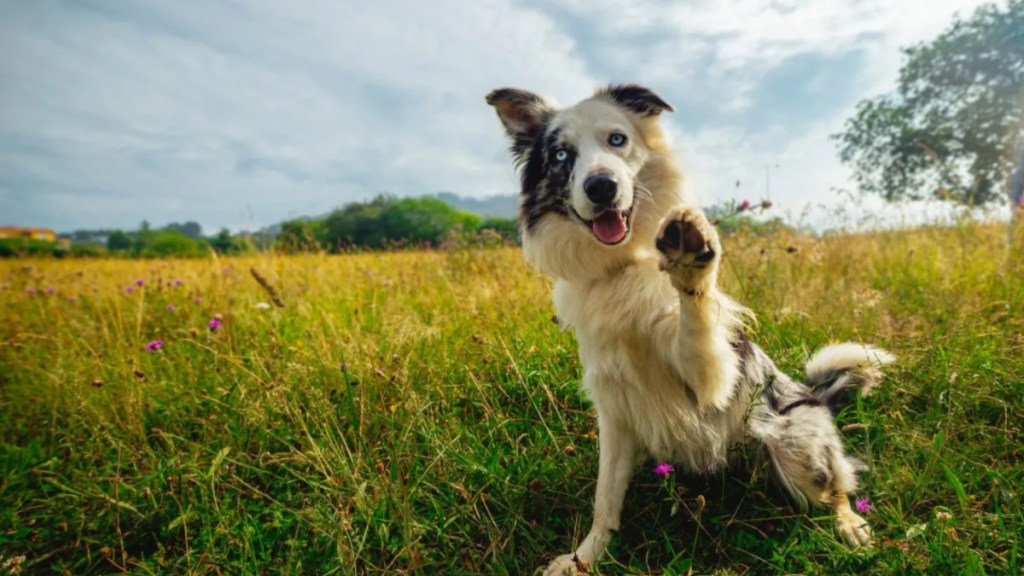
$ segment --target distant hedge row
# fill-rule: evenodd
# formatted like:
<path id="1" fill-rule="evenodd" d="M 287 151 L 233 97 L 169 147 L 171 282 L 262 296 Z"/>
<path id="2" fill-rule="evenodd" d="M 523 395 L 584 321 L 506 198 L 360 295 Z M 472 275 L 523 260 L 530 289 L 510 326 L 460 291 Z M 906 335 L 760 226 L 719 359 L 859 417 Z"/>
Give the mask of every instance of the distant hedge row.
<path id="1" fill-rule="evenodd" d="M 397 198 L 389 196 L 379 196 L 370 201 L 351 203 L 320 219 L 300 219 L 283 222 L 277 235 L 240 233 L 234 234 L 225 229 L 213 236 L 203 237 L 198 223 L 173 224 L 161 229 L 153 229 L 144 221 L 137 231 L 114 230 L 80 231 L 73 234 L 70 249 L 53 242 L 17 238 L 0 240 L 0 257 L 52 256 L 57 257 L 90 257 L 107 256 L 141 258 L 186 257 L 207 257 L 212 254 L 243 254 L 268 249 L 285 252 L 375 250 L 409 248 L 444 248 L 456 245 L 490 246 L 514 243 L 517 238 L 516 220 L 504 218 L 485 218 L 459 210 L 436 198 Z"/>
<path id="2" fill-rule="evenodd" d="M 83 242 L 72 242 L 69 249 L 58 243 L 32 239 L 16 238 L 0 239 L 0 258 L 21 257 L 94 257 L 111 256 L 153 258 L 168 257 L 207 257 L 213 252 L 224 254 L 239 254 L 255 251 L 258 246 L 243 235 L 232 235 L 226 231 L 210 238 L 191 238 L 175 230 L 144 230 L 136 232 L 127 232 L 116 230 L 111 233 L 105 244 L 93 241 Z"/>

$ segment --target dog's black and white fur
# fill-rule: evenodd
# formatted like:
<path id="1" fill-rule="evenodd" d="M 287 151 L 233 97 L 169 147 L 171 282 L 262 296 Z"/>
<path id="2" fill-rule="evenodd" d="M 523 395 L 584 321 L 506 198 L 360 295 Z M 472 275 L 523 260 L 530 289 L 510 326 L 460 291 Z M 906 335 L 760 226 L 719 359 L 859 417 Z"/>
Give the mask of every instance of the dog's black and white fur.
<path id="1" fill-rule="evenodd" d="M 673 108 L 650 90 L 636 85 L 612 86 L 569 108 L 557 109 L 536 94 L 516 89 L 498 89 L 487 95 L 512 140 L 511 151 L 522 180 L 520 220 L 525 258 L 555 280 L 554 298 L 560 323 L 576 331 L 584 374 L 582 388 L 596 408 L 599 431 L 599 467 L 592 529 L 574 552 L 554 559 L 544 574 L 578 574 L 601 557 L 613 531 L 618 530 L 624 494 L 636 466 L 647 457 L 679 464 L 701 473 L 725 466 L 731 445 L 748 441 L 764 445 L 780 484 L 800 503 L 831 506 L 838 534 L 852 546 L 869 545 L 872 533 L 865 520 L 851 510 L 848 495 L 856 491 L 859 462 L 846 454 L 832 417 L 854 391 L 868 392 L 881 379 L 880 367 L 894 360 L 886 351 L 848 342 L 823 348 L 807 364 L 804 384 L 780 372 L 769 357 L 743 333 L 743 320 L 751 314 L 718 290 L 716 279 L 722 249 L 715 230 L 701 210 L 683 196 L 682 179 L 658 121 L 659 114 Z"/>

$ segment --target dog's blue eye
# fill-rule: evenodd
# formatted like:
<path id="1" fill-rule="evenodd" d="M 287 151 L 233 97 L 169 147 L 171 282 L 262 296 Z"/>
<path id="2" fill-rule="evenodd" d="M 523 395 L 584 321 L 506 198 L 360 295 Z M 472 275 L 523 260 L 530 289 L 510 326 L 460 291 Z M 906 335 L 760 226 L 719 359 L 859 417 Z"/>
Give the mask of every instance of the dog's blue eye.
<path id="1" fill-rule="evenodd" d="M 620 147 L 626 144 L 627 138 L 626 136 L 620 133 L 614 133 L 609 136 L 608 141 L 612 146 L 616 147 Z"/>
<path id="2" fill-rule="evenodd" d="M 558 150 L 554 155 L 555 161 L 560 162 L 564 162 L 569 158 L 569 153 L 565 150 Z"/>

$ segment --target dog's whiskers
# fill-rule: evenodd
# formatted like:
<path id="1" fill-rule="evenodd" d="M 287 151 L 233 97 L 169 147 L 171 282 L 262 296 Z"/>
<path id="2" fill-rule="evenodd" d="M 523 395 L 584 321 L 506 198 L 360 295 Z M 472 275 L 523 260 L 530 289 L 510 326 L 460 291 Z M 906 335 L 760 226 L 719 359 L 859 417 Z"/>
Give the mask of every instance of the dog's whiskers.
<path id="1" fill-rule="evenodd" d="M 634 183 L 634 192 L 638 198 L 644 199 L 653 203 L 653 193 L 645 187 L 638 183 Z"/>

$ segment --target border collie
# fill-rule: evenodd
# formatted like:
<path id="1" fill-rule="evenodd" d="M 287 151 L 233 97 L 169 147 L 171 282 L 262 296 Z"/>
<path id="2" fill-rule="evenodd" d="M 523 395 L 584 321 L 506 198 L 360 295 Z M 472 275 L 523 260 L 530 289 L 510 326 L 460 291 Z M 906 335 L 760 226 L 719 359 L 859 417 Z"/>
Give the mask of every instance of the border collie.
<path id="1" fill-rule="evenodd" d="M 747 443 L 763 446 L 779 485 L 803 508 L 809 504 L 831 507 L 837 532 L 852 548 L 871 544 L 872 532 L 866 521 L 851 509 L 849 495 L 857 490 L 857 472 L 864 466 L 846 453 L 833 417 L 856 391 L 866 395 L 882 378 L 880 367 L 895 360 L 887 351 L 849 342 L 825 347 L 809 359 L 803 383 L 789 377 L 744 333 L 744 324 L 753 314 L 718 290 L 717 276 L 723 252 L 714 226 L 682 190 L 682 177 L 659 122 L 659 115 L 673 108 L 651 90 L 634 84 L 605 87 L 573 107 L 558 108 L 531 92 L 508 88 L 493 90 L 485 99 L 495 109 L 511 141 L 511 153 L 521 179 L 520 221 L 525 259 L 555 280 L 554 299 L 560 324 L 575 331 L 584 373 L 581 388 L 596 410 L 599 432 L 599 462 L 592 528 L 573 552 L 557 558 L 546 568 L 545 575 L 582 574 L 603 555 L 613 531 L 618 531 L 624 496 L 634 470 L 646 458 L 675 463 L 700 474 L 726 466 L 732 444 Z"/>

